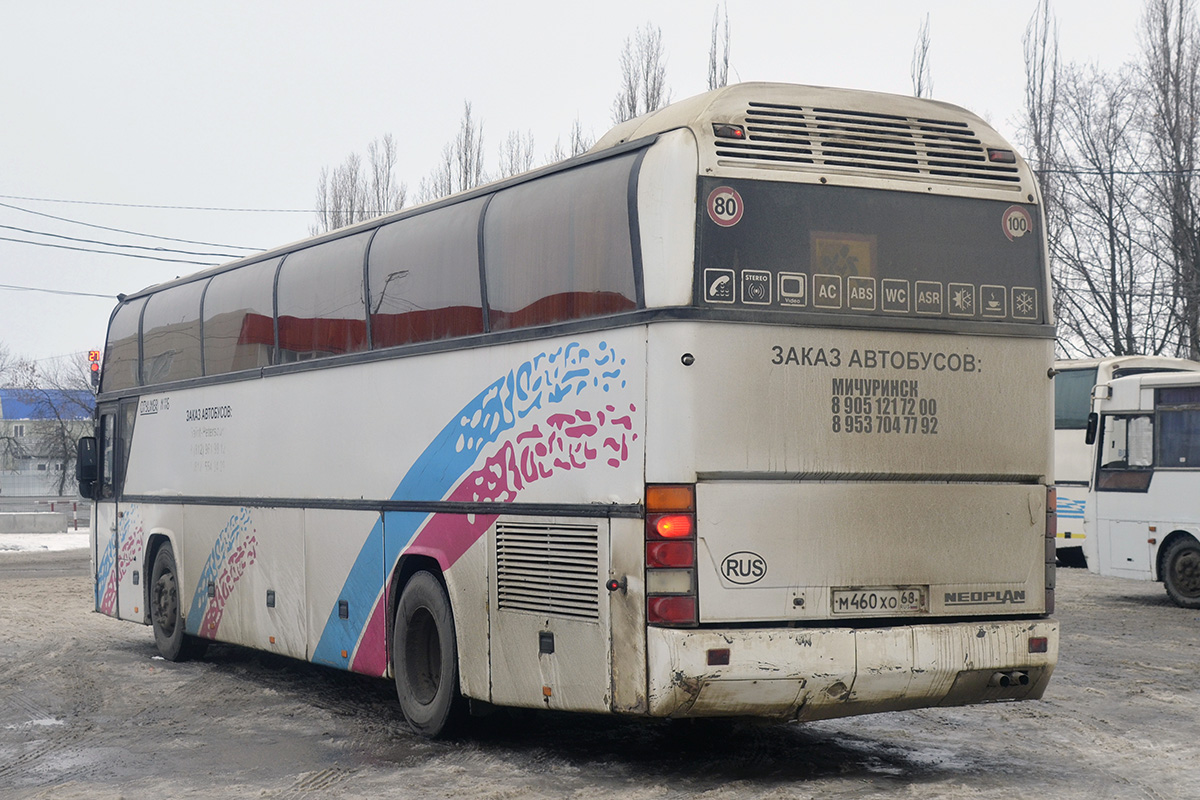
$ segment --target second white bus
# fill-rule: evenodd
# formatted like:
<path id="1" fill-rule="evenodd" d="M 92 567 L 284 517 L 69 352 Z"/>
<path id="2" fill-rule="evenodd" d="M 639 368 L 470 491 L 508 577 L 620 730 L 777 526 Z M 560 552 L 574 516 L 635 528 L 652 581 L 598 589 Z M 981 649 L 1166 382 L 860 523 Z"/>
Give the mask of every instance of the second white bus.
<path id="1" fill-rule="evenodd" d="M 1200 608 L 1200 373 L 1153 373 L 1114 379 L 1096 386 L 1095 410 L 1088 434 L 1096 443 L 1094 469 L 1086 514 L 1090 554 L 1088 567 L 1099 574 L 1163 582 L 1169 599 L 1184 608 Z"/>
<path id="2" fill-rule="evenodd" d="M 1093 387 L 1117 377 L 1151 372 L 1200 371 L 1200 363 L 1180 358 L 1138 355 L 1084 359 L 1060 360 L 1055 363 L 1055 400 L 1054 469 L 1058 511 L 1057 554 L 1059 562 L 1065 566 L 1086 567 L 1086 554 L 1084 520 L 1089 481 L 1092 471 L 1094 455 L 1092 448 L 1085 440 Z"/>

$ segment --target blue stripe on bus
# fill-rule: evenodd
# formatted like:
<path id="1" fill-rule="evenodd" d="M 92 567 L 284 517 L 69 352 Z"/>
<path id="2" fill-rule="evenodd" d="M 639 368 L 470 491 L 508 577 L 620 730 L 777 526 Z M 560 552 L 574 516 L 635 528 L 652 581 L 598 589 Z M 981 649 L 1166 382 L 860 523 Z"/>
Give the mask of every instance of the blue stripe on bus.
<path id="1" fill-rule="evenodd" d="M 1059 518 L 1083 520 L 1086 504 L 1086 500 L 1072 500 L 1064 498 L 1060 495 L 1057 499 L 1057 515 Z"/>
<path id="2" fill-rule="evenodd" d="M 479 458 L 484 447 L 493 443 L 544 402 L 555 405 L 591 387 L 605 392 L 627 384 L 619 378 L 624 361 L 604 342 L 599 343 L 596 355 L 576 341 L 548 353 L 541 353 L 490 384 L 449 421 L 414 462 L 391 496 L 391 500 L 441 500 L 449 494 Z M 346 667 L 378 600 L 385 579 L 418 530 L 432 514 L 414 513 L 387 514 L 388 530 L 385 544 L 383 519 L 376 521 L 350 571 L 338 599 L 348 600 L 349 619 L 340 619 L 336 602 L 330 611 L 320 639 L 311 657 L 313 662 Z"/>

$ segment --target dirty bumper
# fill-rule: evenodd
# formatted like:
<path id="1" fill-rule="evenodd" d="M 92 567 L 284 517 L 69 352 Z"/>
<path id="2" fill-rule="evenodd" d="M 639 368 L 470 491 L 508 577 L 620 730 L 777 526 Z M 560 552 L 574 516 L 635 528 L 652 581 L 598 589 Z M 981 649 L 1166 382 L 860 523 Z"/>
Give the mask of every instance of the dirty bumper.
<path id="1" fill-rule="evenodd" d="M 655 627 L 648 630 L 649 708 L 651 716 L 686 717 L 747 715 L 812 720 L 904 709 L 1041 698 L 1058 656 L 1058 623 L 1052 619 L 846 629 L 675 630 Z"/>

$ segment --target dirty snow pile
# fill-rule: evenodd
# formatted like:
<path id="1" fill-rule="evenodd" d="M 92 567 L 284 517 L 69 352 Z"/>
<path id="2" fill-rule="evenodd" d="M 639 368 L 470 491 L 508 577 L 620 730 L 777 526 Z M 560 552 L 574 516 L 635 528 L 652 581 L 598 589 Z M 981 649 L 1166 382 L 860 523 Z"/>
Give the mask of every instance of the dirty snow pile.
<path id="1" fill-rule="evenodd" d="M 89 532 L 86 528 L 75 531 L 52 533 L 0 533 L 0 556 L 8 552 L 53 551 L 84 549 L 89 546 Z"/>

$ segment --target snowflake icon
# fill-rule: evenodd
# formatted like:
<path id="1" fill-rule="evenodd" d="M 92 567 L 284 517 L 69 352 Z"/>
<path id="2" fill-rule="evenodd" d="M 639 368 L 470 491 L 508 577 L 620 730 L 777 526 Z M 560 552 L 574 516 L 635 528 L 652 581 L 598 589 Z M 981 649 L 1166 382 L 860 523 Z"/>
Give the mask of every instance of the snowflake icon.
<path id="1" fill-rule="evenodd" d="M 968 312 L 972 310 L 973 306 L 973 293 L 968 289 L 960 288 L 955 290 L 952 298 L 952 302 L 955 308 L 964 312 Z"/>
<path id="2" fill-rule="evenodd" d="M 1034 301 L 1030 292 L 1018 292 L 1014 298 L 1014 303 L 1016 316 L 1025 317 L 1030 317 L 1033 315 Z"/>

